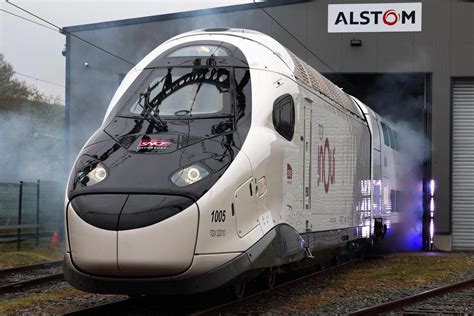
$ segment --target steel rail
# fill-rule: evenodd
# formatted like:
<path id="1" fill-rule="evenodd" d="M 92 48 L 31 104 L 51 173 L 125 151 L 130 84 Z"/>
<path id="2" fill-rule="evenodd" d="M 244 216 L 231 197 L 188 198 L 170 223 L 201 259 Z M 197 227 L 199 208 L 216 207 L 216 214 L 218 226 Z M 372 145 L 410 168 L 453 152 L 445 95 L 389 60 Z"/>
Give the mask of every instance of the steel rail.
<path id="1" fill-rule="evenodd" d="M 121 299 L 116 301 L 110 302 L 101 303 L 90 307 L 84 308 L 79 308 L 69 312 L 64 313 L 63 315 L 66 316 L 90 315 L 97 315 L 120 314 L 118 313 L 109 313 L 103 310 L 108 308 L 115 309 L 121 305 L 123 303 L 125 308 L 127 303 L 132 299 L 128 298 L 125 298 L 127 299 Z"/>
<path id="2" fill-rule="evenodd" d="M 369 307 L 358 310 L 348 314 L 353 316 L 358 315 L 375 315 L 381 313 L 397 310 L 402 308 L 430 298 L 457 291 L 470 287 L 474 287 L 474 278 L 471 279 L 448 285 L 429 290 L 403 298 L 388 302 L 383 303 Z"/>
<path id="3" fill-rule="evenodd" d="M 277 285 L 270 289 L 268 288 L 251 294 L 240 299 L 229 301 L 215 306 L 207 307 L 201 310 L 199 307 L 187 306 L 186 309 L 191 309 L 183 313 L 187 315 L 219 314 L 217 313 L 224 308 L 228 308 L 246 301 L 250 301 L 252 299 L 262 295 L 267 294 L 273 291 L 319 275 L 329 275 L 344 267 L 354 264 L 363 260 L 358 258 L 324 270 L 310 273 L 302 276 Z M 124 299 L 119 301 L 105 303 L 85 308 L 81 308 L 64 314 L 65 315 L 93 315 L 116 314 L 120 311 L 126 314 L 127 304 L 134 304 L 134 299 Z M 172 314 L 182 314 L 176 310 L 175 310 L 169 313 Z M 154 313 L 161 314 L 158 310 Z M 172 300 L 174 298 L 167 298 L 168 300 Z M 147 309 L 148 313 L 150 311 L 148 307 Z"/>
<path id="4" fill-rule="evenodd" d="M 251 300 L 255 298 L 272 292 L 273 291 L 292 285 L 317 276 L 321 276 L 330 275 L 340 269 L 354 264 L 359 262 L 363 259 L 358 258 L 320 271 L 313 272 L 303 276 L 288 281 L 277 285 L 272 288 L 268 288 L 264 290 L 260 291 L 244 297 L 240 299 L 234 300 L 223 304 L 190 314 L 194 316 L 200 315 L 213 314 L 217 314 L 221 311 L 228 308 L 233 306 L 238 305 Z"/>
<path id="5" fill-rule="evenodd" d="M 61 273 L 57 273 L 28 280 L 4 285 L 0 287 L 0 294 L 11 293 L 9 292 L 14 292 L 35 286 L 55 281 L 63 280 L 64 278 L 62 271 Z"/>
<path id="6" fill-rule="evenodd" d="M 63 264 L 63 260 L 59 260 L 57 261 L 53 261 L 35 264 L 30 265 L 26 265 L 15 267 L 3 269 L 0 269 L 0 276 L 4 276 L 10 274 L 21 272 L 30 271 L 38 269 L 43 269 L 50 268 L 62 265 Z"/>

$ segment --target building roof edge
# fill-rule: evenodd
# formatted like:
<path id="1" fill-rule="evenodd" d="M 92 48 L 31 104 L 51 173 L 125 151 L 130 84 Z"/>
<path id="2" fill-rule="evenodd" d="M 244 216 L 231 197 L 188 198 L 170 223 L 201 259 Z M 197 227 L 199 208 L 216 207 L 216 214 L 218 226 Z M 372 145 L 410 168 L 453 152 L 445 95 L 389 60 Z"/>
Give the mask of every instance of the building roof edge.
<path id="1" fill-rule="evenodd" d="M 71 33 L 85 31 L 130 25 L 146 23 L 169 20 L 183 18 L 221 13 L 254 9 L 258 8 L 259 6 L 264 7 L 268 7 L 309 2 L 309 0 L 271 0 L 273 1 L 259 2 L 258 5 L 255 3 L 250 3 L 226 6 L 222 7 L 203 9 L 158 15 L 118 20 L 94 23 L 63 27 L 65 31 Z"/>

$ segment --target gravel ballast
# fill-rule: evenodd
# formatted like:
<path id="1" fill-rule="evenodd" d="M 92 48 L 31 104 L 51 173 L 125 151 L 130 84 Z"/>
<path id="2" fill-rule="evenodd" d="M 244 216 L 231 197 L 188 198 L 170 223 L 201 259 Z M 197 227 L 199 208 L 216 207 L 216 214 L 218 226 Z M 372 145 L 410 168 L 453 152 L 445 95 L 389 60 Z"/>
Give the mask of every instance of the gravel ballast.
<path id="1" fill-rule="evenodd" d="M 285 314 L 289 313 L 328 314 L 345 314 L 374 305 L 398 299 L 448 284 L 454 283 L 474 277 L 474 254 L 458 253 L 433 253 L 422 252 L 418 253 L 401 253 L 388 255 L 380 259 L 363 261 L 351 269 L 345 269 L 329 277 L 309 279 L 292 287 L 283 289 L 228 310 L 229 313 L 258 313 Z"/>
<path id="2" fill-rule="evenodd" d="M 269 294 L 246 302 L 227 311 L 228 313 L 297 314 L 333 314 L 338 313 L 343 314 L 384 302 L 390 301 L 440 286 L 474 277 L 474 253 L 434 253 L 420 252 L 418 253 L 403 253 L 391 254 L 379 259 L 369 259 L 329 276 L 311 278 L 287 288 L 279 289 Z M 85 293 L 74 289 L 65 282 L 56 282 L 55 284 L 0 296 L 0 314 L 60 314 L 87 307 L 125 299 L 124 295 L 104 295 Z M 178 306 L 175 311 L 180 311 Z"/>

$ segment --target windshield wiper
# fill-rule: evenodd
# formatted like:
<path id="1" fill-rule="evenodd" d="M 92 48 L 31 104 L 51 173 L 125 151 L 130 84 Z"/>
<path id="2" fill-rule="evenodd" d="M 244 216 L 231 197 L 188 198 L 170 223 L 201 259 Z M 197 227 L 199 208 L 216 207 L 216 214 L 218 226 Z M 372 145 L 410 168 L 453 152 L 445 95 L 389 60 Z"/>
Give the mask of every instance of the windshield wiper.
<path id="1" fill-rule="evenodd" d="M 188 112 L 189 112 L 190 115 L 192 115 L 192 111 L 198 94 L 200 90 L 203 83 L 203 81 L 200 81 L 198 85 L 197 89 L 193 98 L 192 103 Z"/>
<path id="2" fill-rule="evenodd" d="M 155 128 L 157 132 L 167 132 L 168 128 L 167 123 L 160 118 L 159 113 L 158 105 L 156 106 L 156 110 L 150 102 L 150 95 L 152 90 L 149 86 L 145 93 L 140 93 L 139 101 L 139 105 L 143 108 L 141 115 Z"/>

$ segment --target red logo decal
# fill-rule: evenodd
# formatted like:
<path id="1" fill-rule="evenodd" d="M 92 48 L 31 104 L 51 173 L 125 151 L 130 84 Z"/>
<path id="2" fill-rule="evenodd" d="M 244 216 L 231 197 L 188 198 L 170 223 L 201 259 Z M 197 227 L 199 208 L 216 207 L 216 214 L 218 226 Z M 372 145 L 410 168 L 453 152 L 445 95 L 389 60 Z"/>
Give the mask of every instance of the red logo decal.
<path id="1" fill-rule="evenodd" d="M 288 162 L 287 164 L 287 179 L 290 180 L 291 180 L 293 176 L 293 172 L 292 167 Z"/>
<path id="2" fill-rule="evenodd" d="M 336 167 L 335 160 L 335 146 L 331 151 L 330 144 L 328 138 L 326 138 L 324 144 L 318 147 L 318 175 L 317 184 L 319 188 L 320 183 L 324 184 L 324 189 L 325 193 L 328 193 L 330 185 L 334 184 L 335 182 Z"/>
<path id="3" fill-rule="evenodd" d="M 391 26 L 397 23 L 400 18 L 400 14 L 396 13 L 396 11 L 392 9 L 387 11 L 383 14 L 383 22 L 387 25 Z"/>
<path id="4" fill-rule="evenodd" d="M 139 145 L 138 144 L 138 149 L 154 149 L 163 150 L 168 148 L 172 143 L 172 142 L 168 140 L 158 139 L 141 139 Z"/>
<path id="5" fill-rule="evenodd" d="M 318 124 L 318 129 L 319 129 L 318 133 L 319 135 L 319 139 L 322 141 L 324 137 L 324 126 L 322 124 Z"/>

